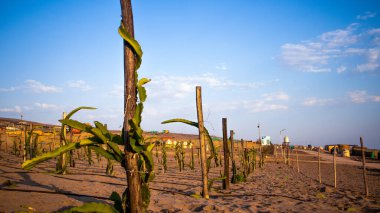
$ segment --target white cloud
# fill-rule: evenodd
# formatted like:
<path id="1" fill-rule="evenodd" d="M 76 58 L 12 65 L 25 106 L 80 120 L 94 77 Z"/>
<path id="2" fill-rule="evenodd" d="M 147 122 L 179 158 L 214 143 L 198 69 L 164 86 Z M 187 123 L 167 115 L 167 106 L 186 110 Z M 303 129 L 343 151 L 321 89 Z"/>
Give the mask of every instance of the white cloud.
<path id="1" fill-rule="evenodd" d="M 76 88 L 82 91 L 87 91 L 92 90 L 92 87 L 85 82 L 86 81 L 80 80 L 72 80 L 67 82 L 67 86 L 70 88 Z"/>
<path id="2" fill-rule="evenodd" d="M 333 99 L 322 99 L 314 97 L 309 97 L 311 98 L 308 98 L 303 101 L 302 105 L 307 106 L 324 106 L 333 102 Z"/>
<path id="3" fill-rule="evenodd" d="M 15 106 L 12 108 L 0 108 L 0 112 L 9 112 L 16 113 L 20 113 L 22 112 L 22 108 L 21 107 L 16 105 L 17 106 Z"/>
<path id="4" fill-rule="evenodd" d="M 367 51 L 367 59 L 368 57 L 367 63 L 357 65 L 357 70 L 360 72 L 374 71 L 380 67 L 380 48 L 372 48 Z"/>
<path id="5" fill-rule="evenodd" d="M 370 18 L 372 18 L 376 16 L 376 13 L 375 12 L 367 11 L 363 14 L 359 15 L 356 16 L 357 19 L 362 20 L 366 20 Z"/>
<path id="6" fill-rule="evenodd" d="M 289 96 L 284 92 L 282 91 L 280 91 L 278 92 L 266 94 L 263 94 L 262 97 L 267 101 L 284 100 L 289 100 Z"/>
<path id="7" fill-rule="evenodd" d="M 32 91 L 36 93 L 54 93 L 62 91 L 62 89 L 58 87 L 45 85 L 38 81 L 34 80 L 27 80 L 25 81 L 26 85 L 26 89 L 30 89 Z"/>
<path id="8" fill-rule="evenodd" d="M 227 103 L 216 103 L 212 104 L 212 109 L 218 111 L 222 111 L 241 110 L 243 109 L 248 111 L 257 113 L 258 112 L 272 111 L 281 110 L 287 110 L 289 107 L 283 102 L 289 100 L 289 96 L 285 92 L 281 91 L 277 92 L 271 93 L 261 95 L 261 99 L 254 100 L 232 101 Z"/>
<path id="9" fill-rule="evenodd" d="M 298 43 L 286 43 L 281 46 L 281 60 L 287 65 L 297 70 L 305 72 L 313 72 L 317 73 L 322 72 L 329 72 L 336 69 L 339 74 L 349 69 L 350 70 L 362 72 L 379 70 L 380 66 L 379 56 L 380 52 L 379 48 L 380 44 L 380 29 L 372 29 L 368 30 L 363 28 L 358 24 L 354 23 L 343 29 L 339 29 L 323 33 L 312 40 L 303 41 Z M 344 66 L 338 64 L 340 64 L 347 64 Z"/>
<path id="10" fill-rule="evenodd" d="M 216 69 L 225 71 L 226 70 L 228 69 L 227 65 L 225 63 L 221 63 L 215 67 Z"/>
<path id="11" fill-rule="evenodd" d="M 234 88 L 253 89 L 270 85 L 278 82 L 279 80 L 277 79 L 265 81 L 244 83 L 242 82 L 237 82 L 225 79 L 225 78 L 214 75 L 214 74 L 207 73 L 199 76 L 159 76 L 153 77 L 151 82 L 146 86 L 148 90 L 148 94 L 152 97 L 171 97 L 182 98 L 187 96 L 194 92 L 195 92 L 195 87 L 198 85 L 215 89 L 230 89 Z"/>
<path id="12" fill-rule="evenodd" d="M 352 91 L 348 93 L 348 95 L 352 102 L 357 103 L 364 103 L 369 101 L 376 102 L 380 102 L 380 96 L 378 95 L 370 95 L 364 90 L 355 90 L 357 91 Z"/>
<path id="13" fill-rule="evenodd" d="M 342 65 L 337 68 L 337 73 L 342 73 L 346 71 L 347 67 L 346 67 Z"/>
<path id="14" fill-rule="evenodd" d="M 283 110 L 287 110 L 289 106 L 281 104 L 269 103 L 265 101 L 255 101 L 249 104 L 249 105 L 244 108 L 246 108 L 253 112 L 263 112 L 268 111 Z"/>
<path id="15" fill-rule="evenodd" d="M 348 93 L 349 96 L 352 102 L 357 103 L 363 103 L 367 101 L 368 97 L 367 92 L 363 90 L 356 90 L 358 91 L 353 91 Z"/>
<path id="16" fill-rule="evenodd" d="M 376 102 L 380 102 L 380 96 L 371 96 L 372 101 Z"/>
<path id="17" fill-rule="evenodd" d="M 326 45 L 331 48 L 345 46 L 356 43 L 358 39 L 358 37 L 355 33 L 356 27 L 357 29 L 357 24 L 353 24 L 349 25 L 346 29 L 339 29 L 332 31 L 324 33 L 320 36 L 320 40 L 322 41 L 324 45 Z"/>
<path id="18" fill-rule="evenodd" d="M 36 107 L 46 110 L 55 110 L 60 108 L 57 106 L 58 105 L 43 103 L 38 103 L 38 102 L 34 104 Z"/>
<path id="19" fill-rule="evenodd" d="M 310 43 L 299 44 L 295 44 L 287 43 L 282 46 L 282 53 L 281 57 L 284 62 L 289 65 L 299 70 L 306 72 L 328 72 L 332 70 L 328 68 L 323 68 L 319 65 L 327 64 L 328 60 L 330 56 L 321 51 L 319 47 Z"/>
<path id="20" fill-rule="evenodd" d="M 121 85 L 114 85 L 112 90 L 108 93 L 110 96 L 119 97 L 123 97 L 124 95 L 124 87 Z"/>
<path id="21" fill-rule="evenodd" d="M 12 87 L 8 88 L 0 88 L 0 92 L 12 92 L 20 89 L 20 87 Z"/>
<path id="22" fill-rule="evenodd" d="M 52 93 L 61 92 L 62 90 L 61 88 L 54 86 L 52 86 L 46 85 L 38 81 L 34 80 L 26 80 L 24 83 L 24 85 L 11 87 L 9 88 L 0 88 L 0 91 L 3 92 L 11 92 L 20 90 L 29 91 L 36 93 Z"/>

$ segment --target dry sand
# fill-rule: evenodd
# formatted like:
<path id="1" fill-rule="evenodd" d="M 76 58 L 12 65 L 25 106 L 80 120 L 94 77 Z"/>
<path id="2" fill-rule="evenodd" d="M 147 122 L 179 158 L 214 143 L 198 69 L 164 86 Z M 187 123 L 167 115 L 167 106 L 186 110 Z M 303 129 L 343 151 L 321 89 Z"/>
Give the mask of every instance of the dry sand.
<path id="1" fill-rule="evenodd" d="M 301 173 L 297 172 L 295 161 L 291 161 L 291 166 L 285 165 L 281 160 L 277 163 L 273 160 L 268 159 L 263 169 L 256 169 L 246 183 L 231 184 L 231 190 L 227 191 L 221 189 L 221 182 L 215 183 L 209 200 L 194 198 L 189 195 L 201 192 L 201 180 L 199 164 L 196 158 L 196 170 L 186 169 L 180 173 L 173 158 L 173 153 L 169 153 L 168 159 L 169 169 L 164 175 L 160 170 L 161 166 L 155 166 L 157 176 L 150 185 L 152 194 L 149 211 L 154 212 L 341 212 L 346 211 L 369 212 L 380 212 L 380 171 L 376 169 L 369 169 L 368 176 L 371 197 L 367 198 L 363 197 L 362 169 L 358 166 L 352 165 L 338 164 L 338 189 L 333 188 L 332 164 L 322 163 L 322 172 L 323 184 L 318 183 L 318 172 L 316 163 L 299 162 Z M 87 161 L 76 160 L 76 168 L 69 168 L 71 174 L 65 175 L 57 175 L 53 173 L 56 161 L 52 160 L 42 164 L 28 172 L 21 169 L 21 158 L 0 151 L 0 183 L 2 183 L 0 191 L 0 212 L 27 211 L 47 212 L 61 210 L 88 202 L 110 202 L 107 198 L 113 191 L 122 192 L 125 188 L 126 181 L 123 169 L 117 165 L 115 177 L 105 175 L 105 159 L 99 163 L 93 158 L 96 164 L 89 166 Z M 299 160 L 316 160 L 316 157 L 305 153 L 300 153 Z M 209 177 L 217 177 L 222 167 L 211 169 Z M 10 180 L 13 183 L 10 187 L 6 180 Z M 30 190 L 35 192 L 25 192 Z"/>

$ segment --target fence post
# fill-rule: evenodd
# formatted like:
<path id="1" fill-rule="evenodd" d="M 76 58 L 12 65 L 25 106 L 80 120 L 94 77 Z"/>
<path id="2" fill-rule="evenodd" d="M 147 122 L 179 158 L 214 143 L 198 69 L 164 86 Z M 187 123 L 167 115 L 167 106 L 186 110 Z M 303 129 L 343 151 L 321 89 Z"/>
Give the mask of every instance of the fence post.
<path id="1" fill-rule="evenodd" d="M 232 130 L 230 130 L 230 134 L 231 148 L 231 159 L 233 162 L 234 158 L 234 141 L 233 143 L 234 137 L 233 139 L 234 131 Z"/>
<path id="2" fill-rule="evenodd" d="M 320 155 L 320 148 L 318 148 L 318 169 L 319 183 L 322 183 L 321 174 L 321 170 Z"/>
<path id="3" fill-rule="evenodd" d="M 275 161 L 277 164 L 277 145 L 274 145 L 274 149 Z"/>
<path id="4" fill-rule="evenodd" d="M 298 151 L 296 148 L 295 152 L 296 150 L 296 156 L 297 170 L 299 174 L 300 171 L 299 166 L 298 155 Z"/>
<path id="5" fill-rule="evenodd" d="M 367 184 L 366 169 L 365 157 L 364 146 L 362 137 L 360 137 L 361 150 L 362 154 L 362 159 L 363 171 L 363 175 L 365 190 L 365 196 L 368 197 L 369 195 L 368 186 Z"/>
<path id="6" fill-rule="evenodd" d="M 227 134 L 227 118 L 222 118 L 223 139 L 224 160 L 224 174 L 225 178 L 223 181 L 223 189 L 229 190 L 230 186 L 229 175 L 229 152 Z"/>
<path id="7" fill-rule="evenodd" d="M 201 88 L 200 86 L 196 86 L 196 99 L 197 111 L 198 123 L 199 135 L 200 147 L 201 161 L 202 177 L 203 185 L 203 189 L 202 193 L 204 198 L 209 199 L 208 186 L 207 168 L 206 161 L 206 156 L 205 139 L 205 135 L 203 118 L 202 103 Z"/>
<path id="8" fill-rule="evenodd" d="M 5 133 L 5 146 L 6 144 L 5 149 L 6 154 L 8 151 L 8 135 L 9 134 Z"/>
<path id="9" fill-rule="evenodd" d="M 336 188 L 337 182 L 336 166 L 336 146 L 334 146 L 333 157 L 333 162 L 334 176 L 334 188 Z"/>

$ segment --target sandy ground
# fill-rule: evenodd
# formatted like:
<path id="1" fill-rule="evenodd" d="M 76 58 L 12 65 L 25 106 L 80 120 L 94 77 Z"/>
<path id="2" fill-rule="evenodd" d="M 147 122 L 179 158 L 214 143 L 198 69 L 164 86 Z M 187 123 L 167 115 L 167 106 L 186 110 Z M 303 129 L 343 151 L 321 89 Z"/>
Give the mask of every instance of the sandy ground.
<path id="1" fill-rule="evenodd" d="M 363 195 L 362 169 L 356 165 L 337 164 L 337 189 L 332 188 L 333 182 L 332 164 L 327 161 L 322 162 L 322 185 L 318 181 L 318 170 L 317 164 L 303 161 L 316 161 L 316 156 L 300 152 L 299 157 L 300 174 L 293 158 L 290 166 L 284 164 L 282 160 L 267 159 L 263 169 L 257 168 L 246 183 L 232 184 L 229 191 L 222 190 L 220 182 L 216 182 L 213 186 L 209 200 L 194 198 L 189 195 L 201 192 L 201 181 L 200 170 L 197 158 L 195 170 L 186 169 L 182 172 L 177 168 L 173 157 L 173 153 L 169 153 L 168 161 L 169 168 L 166 173 L 161 173 L 161 166 L 155 166 L 157 176 L 150 185 L 152 194 L 149 211 L 154 212 L 341 212 L 346 211 L 369 212 L 380 212 L 380 170 L 372 168 L 368 170 L 368 180 L 370 187 L 370 197 L 366 199 Z M 52 172 L 55 166 L 54 160 L 42 164 L 28 172 L 20 169 L 21 158 L 0 151 L 0 195 L 0 212 L 26 211 L 47 212 L 56 211 L 83 204 L 85 202 L 110 202 L 107 198 L 113 191 L 122 192 L 125 188 L 126 181 L 124 172 L 121 167 L 115 167 L 116 173 L 113 177 L 105 175 L 105 160 L 98 163 L 94 156 L 94 165 L 89 166 L 87 161 L 76 160 L 76 168 L 70 168 L 70 175 L 57 175 Z M 222 167 L 211 168 L 209 177 L 217 177 Z"/>

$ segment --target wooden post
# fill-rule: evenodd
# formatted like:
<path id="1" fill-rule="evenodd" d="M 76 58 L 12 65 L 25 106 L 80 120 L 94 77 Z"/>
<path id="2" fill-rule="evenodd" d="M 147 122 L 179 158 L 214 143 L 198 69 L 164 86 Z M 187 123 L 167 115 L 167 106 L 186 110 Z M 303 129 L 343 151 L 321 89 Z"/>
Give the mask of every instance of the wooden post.
<path id="1" fill-rule="evenodd" d="M 299 165 L 298 156 L 298 152 L 296 148 L 295 152 L 296 150 L 296 160 L 297 168 L 298 174 L 300 172 Z"/>
<path id="2" fill-rule="evenodd" d="M 365 196 L 368 197 L 369 195 L 368 187 L 367 182 L 366 169 L 365 154 L 364 149 L 364 145 L 362 137 L 360 137 L 361 150 L 362 154 L 362 158 L 363 172 L 363 176 L 365 191 Z"/>
<path id="3" fill-rule="evenodd" d="M 277 162 L 277 158 L 276 145 L 273 145 L 273 152 L 275 153 L 273 153 L 275 160 L 276 164 Z"/>
<path id="4" fill-rule="evenodd" d="M 29 159 L 32 159 L 34 157 L 33 154 L 33 139 L 32 134 L 30 134 L 29 147 Z M 33 124 L 30 124 L 30 133 L 33 128 Z"/>
<path id="5" fill-rule="evenodd" d="M 320 148 L 318 148 L 318 171 L 319 183 L 322 183 L 321 173 L 321 169 L 320 156 Z"/>
<path id="6" fill-rule="evenodd" d="M 333 158 L 333 162 L 334 176 L 334 187 L 335 189 L 337 185 L 337 181 L 336 166 L 336 146 L 334 146 Z"/>
<path id="7" fill-rule="evenodd" d="M 60 169 L 61 169 L 62 174 L 66 174 L 67 158 L 67 153 L 64 153 L 60 155 L 61 161 Z M 66 129 L 64 129 L 62 130 L 63 134 L 64 135 L 60 135 L 60 146 L 66 145 L 64 140 L 66 137 Z M 66 117 L 66 112 L 63 112 L 62 117 L 64 120 Z M 64 124 L 63 126 L 65 126 Z"/>
<path id="8" fill-rule="evenodd" d="M 289 147 L 290 149 L 289 145 L 286 145 L 286 157 L 287 161 L 286 159 L 288 165 L 290 165 L 290 160 L 289 151 Z"/>
<path id="9" fill-rule="evenodd" d="M 230 189 L 229 172 L 229 152 L 227 134 L 227 118 L 222 118 L 223 137 L 223 141 L 224 159 L 224 174 L 225 178 L 223 181 L 223 189 L 229 190 Z"/>
<path id="10" fill-rule="evenodd" d="M 191 161 L 192 169 L 196 168 L 195 167 L 194 158 L 194 144 L 191 143 Z"/>
<path id="11" fill-rule="evenodd" d="M 70 149 L 69 154 L 70 152 L 69 157 L 70 163 L 70 167 L 75 167 L 75 161 L 73 155 L 74 154 L 72 149 L 71 151 Z M 73 143 L 73 129 L 74 128 L 70 127 L 70 136 L 69 134 L 70 138 L 70 142 L 68 143 Z"/>
<path id="12" fill-rule="evenodd" d="M 27 159 L 27 152 L 26 141 L 27 135 L 26 137 L 27 132 L 26 127 L 27 126 L 23 125 L 24 134 L 24 138 L 23 142 L 24 140 L 23 147 L 23 161 L 24 163 Z"/>
<path id="13" fill-rule="evenodd" d="M 201 163 L 202 177 L 203 185 L 203 189 L 202 193 L 203 197 L 207 199 L 209 198 L 208 187 L 208 181 L 206 159 L 206 158 L 205 135 L 203 117 L 202 104 L 201 87 L 200 86 L 196 86 L 196 97 L 197 115 L 198 119 L 199 139 L 200 143 Z"/>
<path id="14" fill-rule="evenodd" d="M 8 135 L 9 134 L 5 133 L 5 151 L 7 154 L 8 150 Z"/>
<path id="15" fill-rule="evenodd" d="M 230 130 L 230 134 L 231 148 L 231 159 L 233 162 L 234 158 L 234 140 L 233 142 L 234 139 L 233 134 L 234 136 L 234 131 L 232 130 Z"/>
<path id="16" fill-rule="evenodd" d="M 53 125 L 53 139 L 52 144 L 53 142 L 52 146 L 53 148 L 51 149 L 55 150 L 55 140 L 56 136 L 55 132 L 55 128 Z"/>
<path id="17" fill-rule="evenodd" d="M 137 96 L 136 95 L 136 73 L 135 75 L 136 59 L 134 53 L 128 43 L 123 40 L 124 64 L 124 119 L 123 123 L 124 135 L 123 139 L 124 143 L 125 166 L 128 185 L 128 197 L 126 205 L 129 207 L 130 212 L 143 212 L 142 191 L 141 192 L 142 182 L 139 171 L 138 162 L 138 158 L 135 153 L 131 150 L 129 132 L 131 128 L 129 122 L 134 116 L 136 109 Z M 132 7 L 131 0 L 120 0 L 122 17 L 122 24 L 126 32 L 134 39 L 134 29 Z"/>

